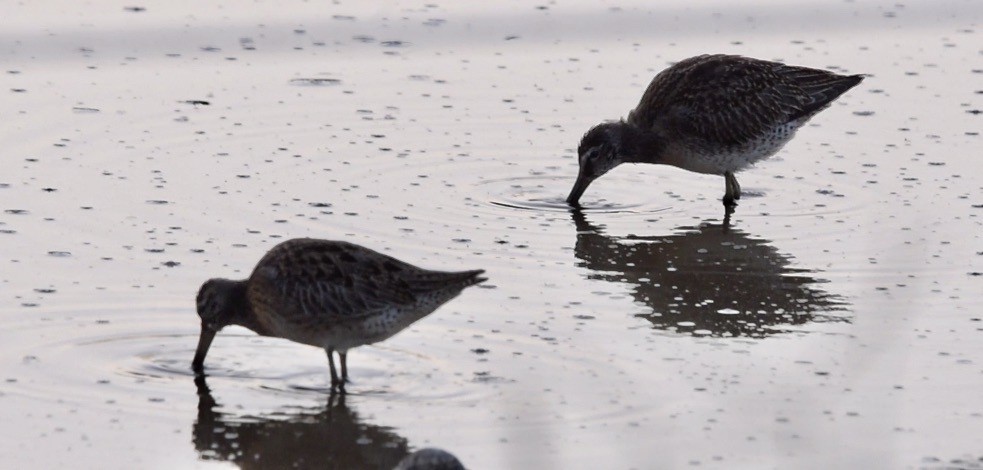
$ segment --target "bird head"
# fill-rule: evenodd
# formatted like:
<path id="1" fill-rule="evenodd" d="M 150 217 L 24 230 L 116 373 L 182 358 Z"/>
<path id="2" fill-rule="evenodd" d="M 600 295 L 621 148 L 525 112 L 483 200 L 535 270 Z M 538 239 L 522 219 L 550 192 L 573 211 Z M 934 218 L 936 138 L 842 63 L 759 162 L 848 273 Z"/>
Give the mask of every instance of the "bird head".
<path id="1" fill-rule="evenodd" d="M 238 282 L 225 279 L 214 278 L 207 281 L 202 285 L 197 296 L 197 312 L 203 324 L 217 332 L 226 326 L 232 324 L 237 312 L 235 298 Z"/>
<path id="2" fill-rule="evenodd" d="M 197 296 L 197 313 L 201 320 L 201 331 L 197 348 L 192 364 L 194 370 L 200 373 L 203 369 L 203 362 L 212 341 L 218 331 L 234 322 L 241 304 L 238 297 L 242 295 L 242 283 L 225 279 L 210 279 L 203 284 Z"/>
<path id="3" fill-rule="evenodd" d="M 589 130 L 583 137 L 578 148 L 579 172 L 575 183 L 567 199 L 568 204 L 577 206 L 580 198 L 586 189 L 593 181 L 625 161 L 623 151 L 624 146 L 625 122 L 606 122 L 598 125 Z"/>

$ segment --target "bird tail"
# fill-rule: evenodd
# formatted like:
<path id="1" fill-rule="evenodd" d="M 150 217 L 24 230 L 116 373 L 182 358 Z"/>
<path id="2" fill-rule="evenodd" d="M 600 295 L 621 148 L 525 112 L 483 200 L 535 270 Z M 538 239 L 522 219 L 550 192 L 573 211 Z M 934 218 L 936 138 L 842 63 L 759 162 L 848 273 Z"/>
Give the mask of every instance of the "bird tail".
<path id="1" fill-rule="evenodd" d="M 461 289 L 478 284 L 487 280 L 487 278 L 481 276 L 485 271 L 481 269 L 477 270 L 473 270 L 458 272 L 448 273 L 448 284 L 460 286 Z"/>
<path id="2" fill-rule="evenodd" d="M 809 95 L 817 97 L 819 101 L 831 102 L 847 91 L 860 83 L 866 77 L 863 75 L 856 75 L 844 76 L 829 74 L 827 77 L 818 77 L 814 80 L 799 82 L 800 85 Z"/>
<path id="3" fill-rule="evenodd" d="M 487 278 L 480 276 L 486 271 L 482 270 L 468 270 L 470 271 L 453 272 L 431 271 L 418 274 L 411 283 L 412 288 L 420 292 L 451 291 L 460 291 L 468 287 L 478 284 L 487 280 Z"/>
<path id="4" fill-rule="evenodd" d="M 830 103 L 849 90 L 857 85 L 864 79 L 866 75 L 851 75 L 847 76 L 835 74 L 822 70 L 803 68 L 790 68 L 783 70 L 784 75 L 791 79 L 804 93 L 808 101 L 797 116 L 792 116 L 793 119 L 812 115 L 827 107 Z"/>

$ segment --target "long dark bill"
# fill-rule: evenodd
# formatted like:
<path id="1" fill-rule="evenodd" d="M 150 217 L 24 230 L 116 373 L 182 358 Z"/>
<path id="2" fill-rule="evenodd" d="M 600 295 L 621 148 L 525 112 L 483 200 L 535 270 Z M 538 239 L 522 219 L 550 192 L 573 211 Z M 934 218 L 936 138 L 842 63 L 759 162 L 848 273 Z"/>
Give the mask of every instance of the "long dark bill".
<path id="1" fill-rule="evenodd" d="M 199 374 L 203 372 L 203 363 L 210 346 L 217 332 L 202 323 L 200 336 L 195 355 L 192 364 L 193 371 Z"/>
<path id="2" fill-rule="evenodd" d="M 591 183 L 593 179 L 587 178 L 582 170 L 578 175 L 578 176 L 570 193 L 566 200 L 569 205 L 579 207 L 579 199 L 587 188 Z"/>

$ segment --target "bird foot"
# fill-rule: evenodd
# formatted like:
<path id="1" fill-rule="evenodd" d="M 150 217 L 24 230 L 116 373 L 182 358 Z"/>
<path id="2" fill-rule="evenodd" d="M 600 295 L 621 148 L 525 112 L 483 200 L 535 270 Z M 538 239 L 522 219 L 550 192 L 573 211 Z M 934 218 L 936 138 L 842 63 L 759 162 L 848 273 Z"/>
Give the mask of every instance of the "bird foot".
<path id="1" fill-rule="evenodd" d="M 345 386 L 343 381 L 341 381 L 335 380 L 337 381 L 332 381 L 331 386 L 331 392 L 333 395 L 336 391 L 341 394 L 346 394 Z"/>

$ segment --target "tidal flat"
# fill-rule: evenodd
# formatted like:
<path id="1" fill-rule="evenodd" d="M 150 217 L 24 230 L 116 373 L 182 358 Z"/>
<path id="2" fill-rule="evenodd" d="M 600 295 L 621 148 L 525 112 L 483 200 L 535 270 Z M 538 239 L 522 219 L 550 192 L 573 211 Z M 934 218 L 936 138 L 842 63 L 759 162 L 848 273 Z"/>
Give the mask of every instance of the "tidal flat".
<path id="1" fill-rule="evenodd" d="M 175 2 L 143 5 L 112 2 L 22 2 L 0 6 L 0 111 L 3 117 L 0 186 L 0 460 L 7 468 L 390 468 L 415 448 L 438 447 L 454 453 L 468 468 L 980 468 L 983 464 L 983 88 L 983 3 L 976 1 L 573 1 L 547 2 Z M 778 155 L 739 175 L 745 194 L 727 224 L 720 201 L 724 178 L 651 165 L 623 165 L 593 184 L 575 212 L 563 202 L 577 174 L 577 143 L 591 125 L 628 114 L 654 75 L 676 61 L 703 53 L 731 53 L 868 77 L 808 123 Z M 331 397 L 324 351 L 232 327 L 218 335 L 209 354 L 208 377 L 196 379 L 190 367 L 199 329 L 194 294 L 211 277 L 244 278 L 269 247 L 296 236 L 347 240 L 433 270 L 486 269 L 487 280 L 388 341 L 350 351 L 353 382 L 346 397 Z"/>

